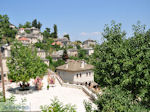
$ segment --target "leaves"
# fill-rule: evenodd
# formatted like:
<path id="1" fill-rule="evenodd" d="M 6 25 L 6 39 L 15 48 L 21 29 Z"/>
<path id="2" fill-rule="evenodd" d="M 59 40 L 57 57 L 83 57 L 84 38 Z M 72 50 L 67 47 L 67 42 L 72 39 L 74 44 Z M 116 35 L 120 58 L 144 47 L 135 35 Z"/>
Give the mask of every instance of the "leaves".
<path id="1" fill-rule="evenodd" d="M 15 41 L 11 48 L 11 57 L 8 59 L 7 64 L 10 73 L 8 74 L 8 78 L 18 82 L 19 81 L 27 82 L 32 78 L 36 78 L 36 76 L 43 76 L 47 70 L 47 66 L 38 56 L 37 58 L 37 54 L 36 51 L 29 47 L 25 46 L 22 45 L 22 43 L 16 42 Z"/>

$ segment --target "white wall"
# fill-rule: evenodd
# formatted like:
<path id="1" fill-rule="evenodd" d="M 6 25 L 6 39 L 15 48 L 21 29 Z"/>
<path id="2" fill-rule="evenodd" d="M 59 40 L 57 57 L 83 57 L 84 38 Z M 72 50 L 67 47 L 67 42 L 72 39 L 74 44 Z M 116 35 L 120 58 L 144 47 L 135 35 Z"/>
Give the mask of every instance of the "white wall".
<path id="1" fill-rule="evenodd" d="M 92 70 L 88 70 L 86 71 L 78 72 L 74 73 L 74 82 L 77 83 L 83 83 L 87 82 L 87 83 L 95 81 L 94 80 L 94 72 Z M 80 74 L 81 72 L 81 76 L 80 78 Z M 79 74 L 78 76 L 77 78 L 77 74 Z"/>
<path id="2" fill-rule="evenodd" d="M 90 82 L 94 82 L 94 72 L 91 70 L 84 71 L 78 72 L 70 72 L 59 70 L 57 70 L 58 75 L 62 78 L 65 83 L 69 82 L 70 83 L 80 83 L 78 84 L 82 83 L 86 83 L 85 82 L 89 83 Z M 91 73 L 89 76 L 89 71 Z M 77 76 L 78 73 L 78 78 Z M 80 76 L 81 73 L 81 78 Z M 88 72 L 88 76 L 87 74 Z"/>

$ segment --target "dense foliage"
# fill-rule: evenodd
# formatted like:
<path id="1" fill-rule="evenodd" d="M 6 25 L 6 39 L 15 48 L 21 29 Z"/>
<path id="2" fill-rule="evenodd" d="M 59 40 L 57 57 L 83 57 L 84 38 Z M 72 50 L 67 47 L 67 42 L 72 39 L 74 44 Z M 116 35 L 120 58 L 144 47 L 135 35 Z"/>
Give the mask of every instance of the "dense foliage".
<path id="1" fill-rule="evenodd" d="M 68 38 L 69 41 L 70 39 L 70 38 L 69 34 L 65 34 L 64 37 Z"/>
<path id="2" fill-rule="evenodd" d="M 125 39 L 126 34 L 125 32 L 121 30 L 121 24 L 117 24 L 114 22 L 112 22 L 111 26 L 106 25 L 105 29 L 104 30 L 103 36 L 105 40 L 102 44 L 95 47 L 95 51 L 93 55 L 90 59 L 93 65 L 95 65 L 95 81 L 101 85 L 103 87 L 113 87 L 117 85 L 127 91 L 127 92 L 130 91 L 132 96 L 133 96 L 133 100 L 140 99 L 139 102 L 144 105 L 148 108 L 150 108 L 150 95 L 149 97 L 150 89 L 150 68 L 149 70 L 150 63 L 149 58 L 150 60 L 150 30 L 146 31 L 144 30 L 145 26 L 138 23 L 137 25 L 133 25 L 134 34 L 132 38 Z M 106 97 L 105 96 L 106 100 L 112 99 L 113 98 Z M 119 100 L 123 102 L 121 103 L 126 103 L 126 101 L 124 100 Z"/>
<path id="3" fill-rule="evenodd" d="M 19 24 L 19 28 L 29 28 L 34 27 L 40 29 L 41 29 L 42 25 L 39 21 L 37 23 L 37 19 L 34 19 L 32 22 L 32 23 L 28 21 L 25 22 L 27 23 L 23 24 L 25 25 Z"/>
<path id="4" fill-rule="evenodd" d="M 62 59 L 65 61 L 69 58 L 67 52 L 67 50 L 65 48 L 62 56 Z"/>
<path id="5" fill-rule="evenodd" d="M 8 60 L 7 63 L 7 67 L 8 65 L 9 71 L 8 78 L 13 80 L 17 82 L 20 81 L 24 82 L 28 82 L 31 78 L 36 78 L 38 76 L 43 76 L 47 70 L 47 66 L 40 58 L 39 56 L 38 58 L 36 51 L 29 47 L 25 46 L 24 47 L 21 43 L 17 42 L 14 42 L 14 43 L 11 48 L 11 56 Z"/>
<path id="6" fill-rule="evenodd" d="M 13 29 L 10 27 L 11 23 L 10 24 L 9 19 L 7 15 L 0 15 L 0 43 L 4 43 L 2 44 L 7 43 L 8 43 L 12 42 L 15 38 L 15 37 L 17 30 L 15 29 Z"/>
<path id="7" fill-rule="evenodd" d="M 57 99 L 55 97 L 55 99 L 51 101 L 53 102 L 49 105 L 41 106 L 41 111 L 44 112 L 76 112 L 76 109 L 74 105 L 66 104 L 68 105 L 63 105 L 63 103 L 62 103 Z"/>
<path id="8" fill-rule="evenodd" d="M 58 32 L 57 25 L 55 23 L 53 27 L 54 31 L 51 33 L 51 37 L 54 38 L 58 38 Z"/>

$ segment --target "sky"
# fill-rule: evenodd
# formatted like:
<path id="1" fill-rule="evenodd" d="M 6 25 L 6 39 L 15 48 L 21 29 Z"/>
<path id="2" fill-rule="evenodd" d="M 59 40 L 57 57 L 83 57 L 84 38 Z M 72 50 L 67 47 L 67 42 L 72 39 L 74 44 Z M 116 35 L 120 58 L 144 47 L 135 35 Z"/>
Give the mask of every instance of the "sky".
<path id="1" fill-rule="evenodd" d="M 24 24 L 26 21 L 30 21 L 30 22 L 36 18 L 36 19 L 42 23 L 42 31 L 47 27 L 51 28 L 51 31 L 53 31 L 53 25 L 56 24 L 58 28 L 58 33 L 59 37 L 63 37 L 64 34 L 69 34 L 72 41 L 79 40 L 83 41 L 89 39 L 93 39 L 99 41 L 97 42 L 102 42 L 103 38 L 102 37 L 102 33 L 104 29 L 105 24 L 110 24 L 112 20 L 116 21 L 116 23 L 122 23 L 122 29 L 126 31 L 127 32 L 127 36 L 131 36 L 133 32 L 132 29 L 132 25 L 137 23 L 138 20 L 141 21 L 141 24 L 145 24 L 149 30 L 150 26 L 150 0 L 0 0 L 0 14 L 6 14 L 9 16 L 10 20 L 11 23 L 17 26 L 20 24 Z"/>

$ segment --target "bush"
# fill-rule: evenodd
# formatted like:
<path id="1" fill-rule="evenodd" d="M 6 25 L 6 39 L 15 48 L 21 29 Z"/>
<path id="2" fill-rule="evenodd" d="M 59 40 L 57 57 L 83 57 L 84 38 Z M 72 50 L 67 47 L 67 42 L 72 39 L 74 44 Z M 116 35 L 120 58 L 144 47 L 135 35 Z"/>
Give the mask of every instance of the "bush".
<path id="1" fill-rule="evenodd" d="M 44 112 L 76 112 L 76 109 L 74 105 L 66 104 L 68 105 L 63 105 L 62 101 L 61 103 L 56 97 L 53 101 L 52 99 L 52 103 L 49 105 L 41 106 L 41 111 Z"/>
<path id="2" fill-rule="evenodd" d="M 117 86 L 113 88 L 109 88 L 105 89 L 103 95 L 98 97 L 98 100 L 95 101 L 96 105 L 97 103 L 98 109 L 97 111 L 104 112 L 147 112 L 146 108 L 141 105 L 139 101 L 133 100 L 133 98 L 131 92 L 126 91 L 121 89 L 121 87 Z"/>

